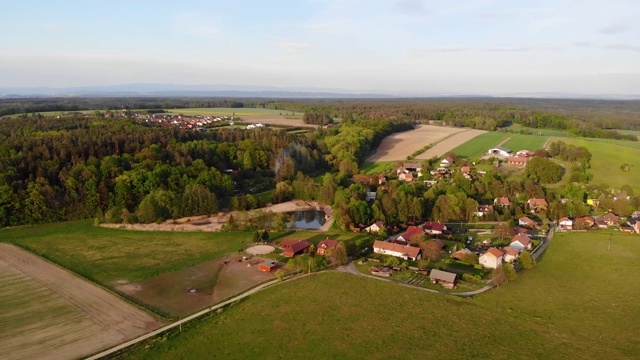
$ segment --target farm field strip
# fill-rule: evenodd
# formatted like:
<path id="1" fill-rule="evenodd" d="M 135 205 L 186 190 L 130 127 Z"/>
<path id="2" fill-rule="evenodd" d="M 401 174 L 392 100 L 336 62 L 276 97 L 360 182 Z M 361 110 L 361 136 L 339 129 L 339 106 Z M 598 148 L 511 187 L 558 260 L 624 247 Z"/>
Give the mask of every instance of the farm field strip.
<path id="1" fill-rule="evenodd" d="M 486 133 L 486 131 L 473 129 L 468 129 L 468 130 L 453 134 L 452 136 L 438 143 L 429 149 L 425 152 L 417 156 L 416 159 L 420 159 L 420 160 L 433 158 L 434 157 L 439 157 L 444 155 L 456 147 L 467 142 L 476 137 Z"/>
<path id="2" fill-rule="evenodd" d="M 528 135 L 518 134 L 510 134 L 510 139 L 501 146 L 512 150 L 516 152 L 520 150 L 525 150 L 534 151 L 543 147 L 549 136 Z"/>
<path id="3" fill-rule="evenodd" d="M 508 138 L 513 134 L 498 132 L 486 132 L 458 146 L 451 150 L 455 154 L 460 157 L 465 157 L 471 159 L 478 157 L 486 153 L 489 149 L 494 147 L 502 141 Z"/>
<path id="4" fill-rule="evenodd" d="M 0 306 L 1 329 L 0 336 L 0 358 L 35 358 L 44 356 L 48 358 L 74 358 L 88 355 L 104 348 L 138 336 L 159 327 L 159 321 L 149 314 L 92 283 L 80 278 L 66 270 L 46 261 L 11 244 L 0 243 L 0 276 L 2 286 Z"/>
<path id="5" fill-rule="evenodd" d="M 375 153 L 366 160 L 368 162 L 376 162 L 395 161 L 399 160 L 403 161 L 414 152 L 425 146 L 439 141 L 449 136 L 467 130 L 464 128 L 457 128 L 429 125 L 419 125 L 413 130 L 393 134 L 385 137 L 377 149 Z"/>

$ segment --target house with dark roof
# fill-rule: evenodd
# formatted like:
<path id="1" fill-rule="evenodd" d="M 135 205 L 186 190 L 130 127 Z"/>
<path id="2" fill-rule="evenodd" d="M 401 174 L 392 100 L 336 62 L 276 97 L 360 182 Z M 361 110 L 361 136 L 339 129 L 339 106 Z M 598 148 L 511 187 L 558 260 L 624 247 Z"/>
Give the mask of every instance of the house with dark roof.
<path id="1" fill-rule="evenodd" d="M 447 230 L 447 226 L 445 224 L 437 222 L 429 221 L 427 221 L 422 227 L 424 231 L 425 234 L 430 234 L 435 235 L 444 233 L 442 232 L 446 230 Z"/>
<path id="2" fill-rule="evenodd" d="M 432 269 L 429 276 L 431 283 L 435 284 L 439 284 L 448 289 L 452 289 L 455 287 L 456 279 L 456 274 L 454 273 L 443 271 L 436 269 Z"/>
<path id="3" fill-rule="evenodd" d="M 413 261 L 417 260 L 421 258 L 421 248 L 408 245 L 404 245 L 377 240 L 374 243 L 373 248 L 374 252 L 382 254 L 401 258 L 405 260 Z"/>
<path id="4" fill-rule="evenodd" d="M 258 269 L 261 271 L 270 272 L 276 269 L 278 264 L 273 261 L 266 261 L 264 262 L 263 262 L 258 265 Z"/>
<path id="5" fill-rule="evenodd" d="M 538 226 L 537 222 L 533 220 L 528 217 L 525 216 L 518 219 L 518 225 L 523 226 L 525 226 L 531 228 L 537 228 Z"/>
<path id="6" fill-rule="evenodd" d="M 597 221 L 603 222 L 609 227 L 615 226 L 619 226 L 620 222 L 618 216 L 612 213 L 608 213 L 598 218 Z"/>
<path id="7" fill-rule="evenodd" d="M 504 156 L 505 157 L 509 156 L 512 154 L 512 150 L 509 149 L 504 147 L 497 147 L 495 148 L 489 149 L 487 153 L 490 155 Z"/>
<path id="8" fill-rule="evenodd" d="M 456 251 L 451 255 L 452 257 L 453 258 L 457 260 L 461 260 L 463 259 L 465 255 L 473 254 L 473 252 L 466 248 L 464 248 L 464 249 Z"/>
<path id="9" fill-rule="evenodd" d="M 338 244 L 337 241 L 332 240 L 332 239 L 327 238 L 319 242 L 316 248 L 316 255 L 326 256 L 328 251 L 333 248 Z"/>
<path id="10" fill-rule="evenodd" d="M 311 245 L 309 241 L 305 240 L 293 239 L 289 238 L 285 238 L 280 245 L 283 251 L 283 256 L 287 257 L 291 257 L 308 252 Z"/>

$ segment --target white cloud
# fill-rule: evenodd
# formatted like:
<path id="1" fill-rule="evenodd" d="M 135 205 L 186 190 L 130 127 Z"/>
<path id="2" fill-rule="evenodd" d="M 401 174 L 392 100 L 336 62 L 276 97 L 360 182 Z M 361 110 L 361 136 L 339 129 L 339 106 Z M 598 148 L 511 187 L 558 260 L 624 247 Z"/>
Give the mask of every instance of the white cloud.
<path id="1" fill-rule="evenodd" d="M 613 24 L 599 29 L 598 31 L 600 34 L 609 35 L 614 35 L 629 31 L 630 29 L 627 25 L 619 24 Z"/>

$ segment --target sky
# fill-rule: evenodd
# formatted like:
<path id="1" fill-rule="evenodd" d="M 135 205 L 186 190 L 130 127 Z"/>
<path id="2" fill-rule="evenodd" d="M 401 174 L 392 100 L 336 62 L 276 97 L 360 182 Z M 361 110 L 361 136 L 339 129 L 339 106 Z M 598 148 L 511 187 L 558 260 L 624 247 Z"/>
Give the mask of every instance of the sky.
<path id="1" fill-rule="evenodd" d="M 3 17 L 0 34 L 0 87 L 60 87 L 113 85 L 135 83 L 194 84 L 219 84 L 413 95 L 499 95 L 533 93 L 610 94 L 640 95 L 640 23 L 634 21 L 640 13 L 640 0 L 566 0 L 494 0 L 378 0 L 218 1 L 114 0 L 106 1 L 36 0 L 5 1 L 1 6 Z"/>

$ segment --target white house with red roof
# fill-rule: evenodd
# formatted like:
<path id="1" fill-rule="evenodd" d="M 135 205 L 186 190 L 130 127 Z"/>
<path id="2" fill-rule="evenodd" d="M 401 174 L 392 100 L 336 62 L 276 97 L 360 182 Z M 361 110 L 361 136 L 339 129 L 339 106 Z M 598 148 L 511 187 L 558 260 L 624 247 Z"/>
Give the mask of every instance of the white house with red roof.
<path id="1" fill-rule="evenodd" d="M 494 200 L 494 205 L 496 205 L 502 207 L 506 207 L 510 205 L 510 201 L 508 197 L 499 197 Z"/>
<path id="2" fill-rule="evenodd" d="M 562 217 L 564 218 L 559 219 L 558 224 L 559 228 L 563 230 L 572 230 L 573 224 L 573 220 L 567 217 Z"/>
<path id="3" fill-rule="evenodd" d="M 513 263 L 519 256 L 520 252 L 516 249 L 508 246 L 502 249 L 501 249 L 504 255 L 504 261 L 508 263 Z"/>
<path id="4" fill-rule="evenodd" d="M 491 248 L 479 257 L 479 264 L 486 268 L 496 269 L 502 265 L 503 259 L 503 255 L 504 255 L 502 251 L 496 248 Z"/>
<path id="5" fill-rule="evenodd" d="M 521 227 L 522 226 L 533 228 L 537 228 L 538 226 L 537 222 L 525 216 L 520 218 L 519 217 L 518 223 Z"/>
<path id="6" fill-rule="evenodd" d="M 425 234 L 430 234 L 435 235 L 442 234 L 444 230 L 447 230 L 447 226 L 445 224 L 437 222 L 429 221 L 427 221 L 422 227 L 424 231 Z"/>
<path id="7" fill-rule="evenodd" d="M 421 227 L 417 226 L 409 226 L 405 232 L 396 239 L 398 240 L 407 243 L 408 243 L 417 236 L 424 234 L 423 230 Z"/>
<path id="8" fill-rule="evenodd" d="M 376 221 L 375 223 L 365 228 L 364 230 L 369 233 L 378 234 L 381 229 L 385 227 L 384 222 L 382 221 Z"/>
<path id="9" fill-rule="evenodd" d="M 519 234 L 513 237 L 509 246 L 510 247 L 515 249 L 519 251 L 529 250 L 533 247 L 532 246 L 531 240 L 527 235 Z"/>
<path id="10" fill-rule="evenodd" d="M 404 245 L 377 240 L 374 243 L 373 248 L 374 252 L 382 254 L 401 258 L 405 260 L 413 261 L 417 260 L 421 258 L 421 250 L 420 248 L 408 245 Z"/>

